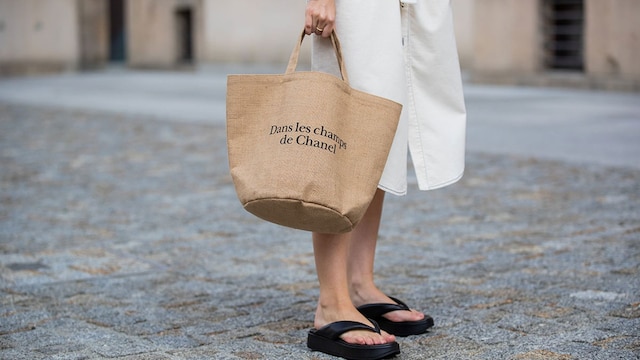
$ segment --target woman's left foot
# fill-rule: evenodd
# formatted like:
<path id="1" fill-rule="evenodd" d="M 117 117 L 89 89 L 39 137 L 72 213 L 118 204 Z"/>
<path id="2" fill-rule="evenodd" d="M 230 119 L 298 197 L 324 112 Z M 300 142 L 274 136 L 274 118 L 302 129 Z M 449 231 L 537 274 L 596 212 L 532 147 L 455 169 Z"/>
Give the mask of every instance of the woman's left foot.
<path id="1" fill-rule="evenodd" d="M 393 297 L 388 298 L 395 303 L 375 303 L 365 304 L 357 307 L 358 311 L 366 317 L 374 320 L 379 324 L 380 328 L 391 334 L 402 337 L 412 335 L 416 335 L 424 333 L 430 328 L 434 326 L 434 321 L 432 317 L 421 313 L 411 309 L 403 302 Z"/>

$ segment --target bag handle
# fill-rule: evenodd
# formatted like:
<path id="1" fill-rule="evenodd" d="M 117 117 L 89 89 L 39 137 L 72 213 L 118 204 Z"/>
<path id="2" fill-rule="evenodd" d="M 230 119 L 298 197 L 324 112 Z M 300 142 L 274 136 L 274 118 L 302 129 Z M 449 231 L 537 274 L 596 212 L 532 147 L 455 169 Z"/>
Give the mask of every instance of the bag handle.
<path id="1" fill-rule="evenodd" d="M 335 30 L 331 34 L 331 39 L 332 43 L 340 69 L 342 80 L 349 84 L 349 82 L 346 70 L 343 59 L 341 46 Z M 302 43 L 306 35 L 305 31 L 303 30 L 299 41 L 291 54 L 287 69 L 285 74 L 289 75 L 295 72 L 297 67 L 299 55 Z"/>

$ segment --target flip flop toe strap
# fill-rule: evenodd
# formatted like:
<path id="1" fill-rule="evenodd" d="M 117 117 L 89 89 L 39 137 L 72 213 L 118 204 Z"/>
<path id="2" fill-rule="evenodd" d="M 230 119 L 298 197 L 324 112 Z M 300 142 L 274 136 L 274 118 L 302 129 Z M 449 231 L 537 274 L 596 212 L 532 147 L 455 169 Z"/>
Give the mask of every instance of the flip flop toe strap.
<path id="1" fill-rule="evenodd" d="M 365 330 L 373 332 L 380 334 L 380 328 L 376 322 L 369 319 L 375 327 L 372 327 L 358 322 L 350 321 L 340 321 L 329 324 L 315 331 L 316 334 L 329 339 L 336 340 L 343 334 L 349 331 L 356 330 Z"/>
<path id="2" fill-rule="evenodd" d="M 389 297 L 397 304 L 377 303 L 363 305 L 357 308 L 362 314 L 369 318 L 378 318 L 385 314 L 393 311 L 397 311 L 401 310 L 406 311 L 410 311 L 410 308 L 403 302 L 393 297 Z"/>

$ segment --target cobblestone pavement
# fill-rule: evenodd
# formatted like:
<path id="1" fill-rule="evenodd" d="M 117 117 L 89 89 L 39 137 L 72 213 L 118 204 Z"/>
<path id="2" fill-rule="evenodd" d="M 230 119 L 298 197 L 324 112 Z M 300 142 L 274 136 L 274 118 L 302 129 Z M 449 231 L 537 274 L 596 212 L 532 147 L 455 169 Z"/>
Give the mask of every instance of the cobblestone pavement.
<path id="1" fill-rule="evenodd" d="M 224 125 L 172 122 L 138 116 L 0 103 L 0 359 L 331 359 L 325 355 L 308 351 L 304 341 L 312 322 L 317 290 L 309 233 L 282 228 L 259 220 L 240 208 L 228 173 Z M 408 197 L 387 197 L 377 261 L 379 287 L 434 316 L 437 325 L 426 335 L 399 339 L 403 353 L 397 359 L 639 359 L 640 351 L 640 169 L 569 163 L 521 156 L 469 152 L 466 175 L 460 183 L 438 191 L 418 192 L 412 178 Z"/>

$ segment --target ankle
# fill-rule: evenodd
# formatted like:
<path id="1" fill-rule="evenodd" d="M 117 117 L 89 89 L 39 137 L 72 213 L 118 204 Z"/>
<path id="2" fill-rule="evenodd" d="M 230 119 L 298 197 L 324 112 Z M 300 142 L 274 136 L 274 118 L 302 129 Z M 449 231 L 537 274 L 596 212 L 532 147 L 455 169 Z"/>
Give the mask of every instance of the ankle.
<path id="1" fill-rule="evenodd" d="M 372 281 L 365 282 L 353 282 L 350 287 L 350 295 L 352 303 L 356 306 L 359 306 L 371 301 L 372 300 L 379 297 L 381 293 Z"/>
<path id="2" fill-rule="evenodd" d="M 353 306 L 350 298 L 347 291 L 343 294 L 339 295 L 335 295 L 329 296 L 321 294 L 318 300 L 318 310 L 325 311 L 333 311 L 341 309 L 347 309 Z"/>
<path id="3" fill-rule="evenodd" d="M 319 301 L 316 309 L 314 321 L 314 327 L 319 328 L 333 322 L 344 320 L 348 320 L 357 321 L 357 318 L 360 314 L 349 299 L 346 303 L 341 301 L 333 301 L 323 302 Z"/>

